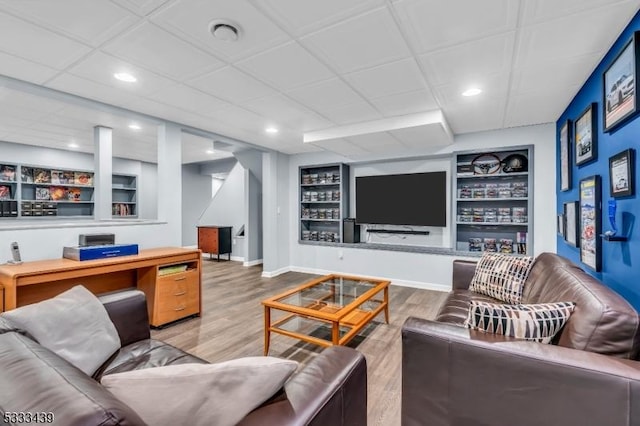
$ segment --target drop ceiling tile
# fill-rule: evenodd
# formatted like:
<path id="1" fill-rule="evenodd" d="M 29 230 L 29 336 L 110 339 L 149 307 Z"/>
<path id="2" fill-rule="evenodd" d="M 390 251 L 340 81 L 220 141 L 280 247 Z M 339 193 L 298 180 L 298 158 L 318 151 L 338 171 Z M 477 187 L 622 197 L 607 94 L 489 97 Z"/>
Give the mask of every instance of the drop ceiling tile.
<path id="1" fill-rule="evenodd" d="M 435 100 L 430 90 L 420 90 L 418 91 L 397 94 L 373 99 L 369 101 L 386 117 L 396 116 L 437 109 L 438 105 Z"/>
<path id="2" fill-rule="evenodd" d="M 50 78 L 56 75 L 59 71 L 53 68 L 13 55 L 2 52 L 0 52 L 0 74 L 22 80 L 37 84 L 42 84 Z"/>
<path id="3" fill-rule="evenodd" d="M 232 62 L 244 58 L 285 42 L 290 39 L 288 35 L 245 0 L 181 0 L 163 10 L 152 18 L 154 22 L 185 39 L 197 44 L 201 47 L 223 59 Z M 209 25 L 213 20 L 225 19 L 240 28 L 240 38 L 234 42 L 227 42 L 215 39 L 209 31 Z"/>
<path id="4" fill-rule="evenodd" d="M 534 92 L 541 90 L 553 90 L 575 85 L 578 82 L 586 81 L 592 70 L 593 65 L 599 61 L 601 55 L 590 55 L 540 63 L 533 67 L 520 69 L 514 69 L 512 73 L 512 83 L 511 94 L 522 94 Z"/>
<path id="5" fill-rule="evenodd" d="M 60 101 L 43 97 L 38 95 L 18 90 L 7 88 L 0 88 L 0 108 L 2 108 L 2 113 L 0 117 L 10 116 L 17 117 L 24 117 L 28 119 L 31 117 L 40 117 L 63 109 L 67 105 Z"/>
<path id="6" fill-rule="evenodd" d="M 369 103 L 362 101 L 356 103 L 334 108 L 323 109 L 322 114 L 338 125 L 350 124 L 374 120 L 383 118 L 382 114 L 374 108 Z"/>
<path id="7" fill-rule="evenodd" d="M 253 3 L 264 9 L 267 14 L 279 22 L 289 31 L 298 36 L 313 31 L 320 29 L 355 15 L 380 6 L 384 3 L 384 0 L 350 0 L 346 2 L 342 0 L 305 1 L 295 0 L 253 0 Z"/>
<path id="8" fill-rule="evenodd" d="M 174 85 L 174 81 L 160 76 L 156 74 L 136 66 L 128 62 L 106 54 L 96 51 L 69 69 L 68 73 L 112 88 L 125 93 L 129 93 L 133 95 L 148 95 L 157 91 L 167 86 Z M 117 80 L 113 75 L 119 72 L 128 72 L 134 75 L 138 81 L 134 83 L 128 83 Z M 92 98 L 91 95 L 85 94 L 85 96 Z M 61 79 L 58 76 L 54 81 Z"/>
<path id="9" fill-rule="evenodd" d="M 365 155 L 369 154 L 370 152 L 361 148 L 345 139 L 332 139 L 322 141 L 314 142 L 313 145 L 320 147 L 328 151 L 341 155 L 348 157 L 353 157 Z"/>
<path id="10" fill-rule="evenodd" d="M 16 18 L 8 14 L 0 12 L 0 26 L 4 34 L 12 34 L 17 36 L 10 37 L 6 36 L 0 38 L 0 51 L 7 53 L 41 64 L 58 69 L 62 69 L 88 53 L 91 49 L 85 45 L 47 30 L 38 26 Z"/>
<path id="11" fill-rule="evenodd" d="M 542 62 L 565 59 L 573 56 L 596 55 L 605 53 L 628 21 L 621 23 L 620 17 L 637 10 L 637 5 L 632 5 L 628 3 L 620 3 L 604 8 L 593 9 L 565 17 L 522 28 L 517 49 L 515 65 L 518 68 L 533 67 Z M 576 25 L 579 21 L 580 25 Z"/>
<path id="12" fill-rule="evenodd" d="M 418 126 L 394 130 L 390 131 L 391 134 L 405 145 L 411 148 L 421 149 L 427 152 L 436 147 L 441 147 L 446 145 L 450 145 L 453 141 L 449 134 L 448 135 L 440 123 L 428 125 Z"/>
<path id="13" fill-rule="evenodd" d="M 137 22 L 137 17 L 119 6 L 107 1 L 66 0 L 62 3 L 53 1 L 18 1 L 4 0 L 0 2 L 0 6 L 31 21 L 45 28 L 58 32 L 82 42 L 93 46 L 97 46 L 117 35 Z"/>
<path id="14" fill-rule="evenodd" d="M 233 103 L 242 103 L 249 100 L 275 94 L 275 92 L 266 85 L 260 82 L 254 78 L 235 68 L 231 67 L 226 67 L 221 69 L 197 78 L 189 80 L 187 84 L 215 96 Z"/>
<path id="15" fill-rule="evenodd" d="M 175 2 L 177 0 L 111 0 L 111 1 L 124 7 L 140 16 L 145 16 L 149 14 L 163 5 L 169 3 Z"/>
<path id="16" fill-rule="evenodd" d="M 437 51 L 421 55 L 419 59 L 424 68 L 430 84 L 434 86 L 459 82 L 464 86 L 481 85 L 485 75 L 508 72 L 512 64 L 513 49 L 515 41 L 515 32 L 509 32 L 503 34 L 469 42 L 442 49 Z"/>
<path id="17" fill-rule="evenodd" d="M 169 105 L 178 107 L 188 111 L 192 111 L 205 116 L 215 116 L 223 109 L 230 107 L 229 103 L 182 84 L 178 84 L 165 88 L 147 97 L 153 100 Z"/>
<path id="18" fill-rule="evenodd" d="M 457 134 L 495 129 L 499 129 L 503 127 L 505 108 L 505 100 L 498 98 L 486 98 L 482 99 L 475 99 L 472 101 L 449 105 L 443 108 L 445 116 L 454 134 Z M 469 149 L 473 149 L 470 145 Z"/>
<path id="19" fill-rule="evenodd" d="M 511 0 L 487 0 L 480 2 L 473 0 L 461 0 L 446 3 L 439 0 L 401 0 L 393 3 L 393 8 L 397 11 L 400 21 L 408 35 L 411 43 L 418 52 L 423 52 L 508 31 L 512 31 L 516 28 L 519 2 Z"/>
<path id="20" fill-rule="evenodd" d="M 364 100 L 348 85 L 338 78 L 333 79 L 328 80 L 289 91 L 288 95 L 310 108 L 322 113 L 324 111 L 351 104 L 356 104 Z"/>
<path id="21" fill-rule="evenodd" d="M 319 116 L 315 113 L 288 99 L 281 95 L 274 95 L 266 97 L 255 99 L 242 104 L 243 107 L 260 115 L 271 121 L 276 125 L 283 125 L 291 129 L 301 131 L 309 131 L 315 129 L 320 129 L 330 127 L 333 123 Z"/>
<path id="22" fill-rule="evenodd" d="M 235 65 L 253 76 L 274 86 L 283 91 L 335 77 L 334 73 L 310 54 L 296 42 L 290 42 L 236 63 Z"/>
<path id="23" fill-rule="evenodd" d="M 116 91 L 114 87 L 92 81 L 85 78 L 69 74 L 63 74 L 47 82 L 46 86 L 58 90 L 91 99 L 119 106 L 122 106 L 136 99 L 134 93 L 128 93 L 122 89 Z"/>
<path id="24" fill-rule="evenodd" d="M 166 31 L 150 23 L 143 23 L 103 48 L 103 50 L 129 62 L 180 81 L 199 75 L 205 72 L 221 68 L 223 63 L 209 54 L 197 48 Z"/>
<path id="25" fill-rule="evenodd" d="M 308 35 L 300 39 L 301 43 L 308 47 L 339 73 L 348 73 L 405 58 L 410 56 L 410 52 L 395 22 L 386 8 L 380 8 Z"/>
<path id="26" fill-rule="evenodd" d="M 543 89 L 525 94 L 511 96 L 508 106 L 504 122 L 504 127 L 511 127 L 544 123 L 555 122 L 577 92 L 581 85 L 573 85 L 549 90 Z"/>
<path id="27" fill-rule="evenodd" d="M 414 59 L 410 58 L 348 74 L 343 77 L 357 90 L 368 99 L 425 89 L 427 85 Z"/>
<path id="28" fill-rule="evenodd" d="M 537 0 L 533 2 L 523 2 L 523 6 L 524 10 L 522 24 L 524 26 L 542 22 L 549 20 L 553 20 L 561 16 L 569 15 L 581 12 L 593 8 L 610 6 L 627 0 L 565 0 L 561 1 L 549 0 Z"/>

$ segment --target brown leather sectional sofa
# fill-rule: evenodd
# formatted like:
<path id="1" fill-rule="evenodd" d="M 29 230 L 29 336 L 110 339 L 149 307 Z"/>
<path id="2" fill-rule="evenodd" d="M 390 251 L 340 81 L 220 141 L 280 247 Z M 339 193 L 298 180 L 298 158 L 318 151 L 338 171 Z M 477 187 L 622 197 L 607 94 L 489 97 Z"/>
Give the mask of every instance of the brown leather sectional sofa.
<path id="1" fill-rule="evenodd" d="M 57 424 L 68 426 L 117 425 L 139 425 L 144 424 L 137 414 L 100 385 L 98 381 L 103 375 L 163 365 L 207 362 L 165 343 L 150 338 L 148 317 L 144 294 L 138 291 L 128 291 L 102 297 L 102 301 L 120 336 L 122 348 L 91 378 L 22 333 L 5 320 L 0 319 L 0 424 L 4 424 L 2 414 L 9 412 L 53 412 Z M 367 407 L 366 363 L 364 357 L 352 348 L 334 347 L 327 349 L 293 375 L 285 385 L 283 391 L 244 418 L 240 425 L 366 425 Z"/>
<path id="2" fill-rule="evenodd" d="M 424 425 L 460 425 L 523 426 L 532 425 L 595 426 L 640 425 L 640 363 L 633 360 L 638 358 L 640 321 L 636 311 L 620 296 L 567 260 L 554 254 L 544 253 L 537 257 L 525 286 L 522 303 L 537 303 L 571 301 L 576 303 L 574 313 L 552 345 L 523 341 L 467 329 L 461 326 L 466 317 L 469 299 L 495 301 L 467 290 L 475 268 L 475 262 L 455 261 L 453 268 L 453 289 L 434 322 L 411 317 L 405 322 L 402 332 L 403 357 L 402 364 L 402 422 L 403 426 Z"/>

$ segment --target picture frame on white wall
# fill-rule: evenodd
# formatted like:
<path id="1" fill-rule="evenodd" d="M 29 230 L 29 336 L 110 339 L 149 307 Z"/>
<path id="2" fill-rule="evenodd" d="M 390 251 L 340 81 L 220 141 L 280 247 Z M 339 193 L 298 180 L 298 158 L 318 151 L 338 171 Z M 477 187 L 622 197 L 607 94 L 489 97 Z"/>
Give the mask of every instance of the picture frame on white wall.
<path id="1" fill-rule="evenodd" d="M 639 42 L 640 32 L 636 32 L 633 36 L 625 45 L 603 74 L 603 91 L 602 95 L 603 103 L 603 128 L 605 132 L 609 132 L 622 123 L 637 112 L 638 108 L 637 83 L 637 75 L 640 59 Z"/>

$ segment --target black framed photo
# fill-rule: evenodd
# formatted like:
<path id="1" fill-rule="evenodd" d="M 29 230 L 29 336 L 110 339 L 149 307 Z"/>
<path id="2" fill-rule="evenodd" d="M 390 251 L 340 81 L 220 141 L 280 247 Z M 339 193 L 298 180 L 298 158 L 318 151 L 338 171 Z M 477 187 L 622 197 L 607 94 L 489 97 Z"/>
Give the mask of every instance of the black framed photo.
<path id="1" fill-rule="evenodd" d="M 596 104 L 594 103 L 588 106 L 577 119 L 574 124 L 575 156 L 575 164 L 580 165 L 597 159 L 597 141 L 596 118 Z"/>
<path id="2" fill-rule="evenodd" d="M 561 128 L 559 137 L 560 141 L 560 157 L 561 183 L 560 187 L 561 191 L 566 191 L 571 189 L 571 164 L 570 157 L 571 159 L 570 150 L 571 146 L 570 142 L 571 128 L 571 121 L 567 120 Z"/>
<path id="3" fill-rule="evenodd" d="M 565 241 L 570 245 L 575 247 L 579 247 L 579 240 L 578 236 L 580 231 L 580 223 L 578 219 L 579 203 L 578 201 L 572 201 L 570 202 L 565 202 L 564 204 L 565 234 Z"/>
<path id="4" fill-rule="evenodd" d="M 601 200 L 601 187 L 600 176 L 594 175 L 581 180 L 580 183 L 580 199 L 579 203 L 580 213 L 580 259 L 583 264 L 597 272 L 601 271 L 601 210 L 600 206 Z"/>
<path id="5" fill-rule="evenodd" d="M 557 233 L 564 238 L 565 238 L 565 224 L 564 215 L 562 214 L 558 214 L 557 217 Z"/>
<path id="6" fill-rule="evenodd" d="M 639 56 L 638 48 L 639 44 L 638 40 L 639 34 L 637 31 L 632 38 L 622 49 L 621 51 L 605 71 L 603 75 L 603 127 L 605 132 L 609 132 L 615 127 L 626 119 L 633 115 L 638 110 L 638 102 L 636 85 Z"/>
<path id="7" fill-rule="evenodd" d="M 634 195 L 635 191 L 635 178 L 634 174 L 635 166 L 635 151 L 632 149 L 628 149 L 609 158 L 609 170 L 610 192 L 610 196 L 614 198 L 630 196 Z"/>

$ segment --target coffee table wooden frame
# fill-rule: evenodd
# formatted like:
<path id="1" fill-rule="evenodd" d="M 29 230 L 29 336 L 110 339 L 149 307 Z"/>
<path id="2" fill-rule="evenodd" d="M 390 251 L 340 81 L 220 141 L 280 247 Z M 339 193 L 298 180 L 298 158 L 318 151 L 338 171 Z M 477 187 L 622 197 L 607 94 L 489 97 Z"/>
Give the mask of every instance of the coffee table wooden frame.
<path id="1" fill-rule="evenodd" d="M 360 277 L 335 274 L 331 274 L 315 279 L 295 288 L 262 301 L 264 308 L 264 355 L 268 354 L 270 342 L 270 332 L 277 333 L 311 343 L 323 346 L 344 345 L 356 336 L 358 332 L 383 310 L 385 315 L 385 322 L 389 324 L 388 293 L 389 281 L 371 279 Z M 280 302 L 278 300 L 335 278 L 340 278 L 357 281 L 366 281 L 376 285 L 344 307 L 338 309 L 327 306 L 325 310 L 314 309 L 307 307 L 295 306 Z M 305 317 L 332 324 L 332 341 L 278 328 L 277 326 L 296 316 Z M 290 313 L 271 324 L 271 308 Z M 366 301 L 374 301 L 379 303 L 375 310 L 369 311 L 358 309 Z M 340 326 L 351 328 L 344 336 L 340 339 Z M 382 291 L 383 300 L 373 299 Z"/>

